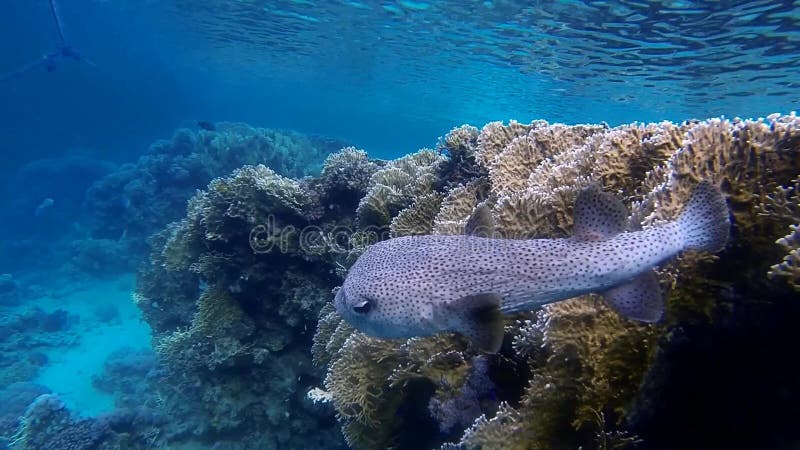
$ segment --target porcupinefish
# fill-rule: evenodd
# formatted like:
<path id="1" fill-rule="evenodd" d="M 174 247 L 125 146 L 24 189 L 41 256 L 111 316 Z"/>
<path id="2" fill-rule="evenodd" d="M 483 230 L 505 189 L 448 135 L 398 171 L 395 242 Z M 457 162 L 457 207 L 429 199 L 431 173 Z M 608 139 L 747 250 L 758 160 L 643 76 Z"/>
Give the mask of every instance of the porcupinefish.
<path id="1" fill-rule="evenodd" d="M 485 206 L 478 208 L 467 224 L 468 235 L 445 236 L 437 235 L 397 237 L 374 244 L 352 265 L 334 300 L 335 309 L 355 328 L 369 335 L 384 338 L 406 338 L 453 331 L 463 334 L 481 351 L 498 352 L 503 340 L 503 314 L 532 310 L 539 306 L 589 293 L 600 293 L 618 312 L 632 319 L 655 323 L 662 317 L 664 302 L 654 267 L 685 250 L 717 252 L 723 249 L 729 237 L 730 222 L 728 208 L 722 195 L 714 186 L 703 181 L 695 190 L 677 220 L 637 231 L 628 231 L 628 212 L 617 198 L 593 186 L 578 193 L 574 210 L 574 234 L 571 238 L 551 239 L 500 239 L 475 235 L 476 224 L 484 223 L 489 211 Z"/>

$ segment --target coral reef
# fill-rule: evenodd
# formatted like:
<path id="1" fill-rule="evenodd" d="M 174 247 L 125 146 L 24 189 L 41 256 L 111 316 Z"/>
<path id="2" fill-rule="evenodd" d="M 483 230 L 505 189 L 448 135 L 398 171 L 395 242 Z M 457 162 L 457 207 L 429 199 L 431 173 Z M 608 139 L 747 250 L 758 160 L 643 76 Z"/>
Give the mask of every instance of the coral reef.
<path id="1" fill-rule="evenodd" d="M 356 212 L 359 228 L 363 230 L 369 229 L 379 231 L 389 227 L 392 220 L 400 211 L 414 203 L 415 199 L 433 192 L 435 185 L 439 179 L 440 166 L 447 158 L 429 149 L 424 149 L 416 153 L 391 161 L 373 175 L 370 180 L 368 193 L 361 199 Z"/>
<path id="2" fill-rule="evenodd" d="M 65 406 L 57 396 L 49 394 L 43 394 L 30 404 L 21 420 L 21 425 L 12 444 L 13 448 L 20 449 L 55 450 L 59 449 L 70 450 L 78 450 L 90 448 L 97 448 L 109 432 L 105 424 L 92 420 L 77 420 L 72 418 Z"/>
<path id="3" fill-rule="evenodd" d="M 455 129 L 440 142 L 440 152 L 452 157 L 436 163 L 439 181 L 402 188 L 413 178 L 395 169 L 392 161 L 372 177 L 370 191 L 359 205 L 359 225 L 390 228 L 391 236 L 422 233 L 459 234 L 478 205 L 486 203 L 495 219 L 495 234 L 508 238 L 565 237 L 572 232 L 572 206 L 578 191 L 593 183 L 621 197 L 631 209 L 631 226 L 646 227 L 675 218 L 698 182 L 705 179 L 719 186 L 728 197 L 735 225 L 733 239 L 721 256 L 686 254 L 660 268 L 660 281 L 668 293 L 666 319 L 658 325 L 644 326 L 622 318 L 601 300 L 590 296 L 550 305 L 528 318 L 509 318 L 507 330 L 513 341 L 486 368 L 489 380 L 498 387 L 499 410 L 476 421 L 455 444 L 444 444 L 442 448 L 621 448 L 656 444 L 648 440 L 660 432 L 652 423 L 658 412 L 649 407 L 648 397 L 670 381 L 658 373 L 673 363 L 676 338 L 688 326 L 707 332 L 730 322 L 740 307 L 771 316 L 770 301 L 788 302 L 787 289 L 769 279 L 785 278 L 796 287 L 797 238 L 796 176 L 800 171 L 800 121 L 796 116 L 772 116 L 760 120 L 716 119 L 680 123 L 635 124 L 616 127 L 585 125 L 490 123 L 478 132 L 467 125 Z M 474 402 L 461 403 L 473 357 L 451 336 L 437 336 L 437 349 L 464 363 L 449 366 L 438 375 L 458 379 L 452 386 L 423 376 L 424 383 L 399 388 L 393 381 L 408 367 L 427 367 L 434 354 L 417 354 L 421 359 L 409 358 L 408 347 L 427 339 L 413 339 L 407 342 L 378 341 L 351 331 L 328 309 L 323 309 L 314 343 L 315 360 L 328 366 L 324 395 L 334 406 L 349 444 L 356 448 L 415 448 L 434 445 L 437 434 L 415 423 L 417 439 L 412 445 L 404 434 L 409 405 L 428 403 L 439 424 L 458 430 L 466 428 L 467 419 L 442 420 L 440 413 L 449 405 L 474 413 Z M 686 446 L 689 432 L 670 441 Z M 792 233 L 774 243 L 791 226 Z M 784 260 L 770 269 L 769 261 Z M 758 432 L 749 435 L 756 446 Z M 783 258 L 780 245 L 790 252 Z"/>
<path id="4" fill-rule="evenodd" d="M 473 409 L 459 412 L 459 417 L 447 416 L 454 411 L 450 404 L 465 400 L 469 374 L 473 372 L 473 362 L 465 357 L 467 345 L 463 340 L 447 335 L 423 339 L 411 339 L 406 342 L 379 340 L 354 331 L 345 323 L 334 324 L 341 320 L 329 311 L 323 311 L 324 328 L 330 333 L 330 342 L 338 342 L 337 346 L 316 347 L 314 354 L 316 363 L 328 361 L 329 369 L 323 386 L 335 408 L 347 443 L 354 448 L 390 448 L 394 446 L 405 448 L 431 448 L 443 439 L 434 432 L 444 424 L 473 420 L 484 411 L 476 403 Z M 436 420 L 428 415 L 428 401 L 435 400 L 433 408 L 440 413 Z M 413 435 L 402 432 L 409 429 L 417 430 Z M 445 431 L 449 431 L 453 426 L 445 426 Z M 323 340 L 321 335 L 316 342 Z"/>
<path id="5" fill-rule="evenodd" d="M 105 361 L 102 374 L 92 376 L 92 385 L 100 391 L 113 395 L 116 408 L 135 408 L 149 403 L 154 407 L 157 403 L 157 399 L 152 395 L 153 381 L 160 374 L 153 351 L 149 349 L 135 349 L 126 347 L 113 352 Z"/>
<path id="6" fill-rule="evenodd" d="M 410 205 L 416 213 L 405 212 L 406 221 L 415 233 L 430 232 L 440 199 L 435 183 L 450 176 L 443 164 L 448 158 L 430 149 L 388 162 L 370 160 L 362 150 L 346 148 L 326 158 L 320 176 L 298 180 L 285 177 L 263 165 L 241 167 L 225 178 L 217 178 L 188 201 L 187 216 L 151 238 L 151 261 L 139 274 L 135 300 L 154 332 L 154 345 L 160 365 L 156 387 L 161 402 L 170 415 L 188 418 L 180 426 L 170 427 L 164 432 L 171 440 L 192 439 L 224 441 L 244 432 L 253 437 L 251 441 L 238 443 L 239 448 L 312 447 L 337 442 L 338 430 L 329 412 L 311 406 L 304 396 L 309 389 L 322 383 L 323 370 L 313 366 L 307 352 L 320 310 L 329 302 L 332 289 L 340 284 L 344 269 L 369 245 L 384 234 L 412 232 L 392 220 L 398 211 Z M 441 350 L 429 347 L 406 349 L 411 356 L 393 361 L 393 367 L 407 371 L 395 381 L 398 399 L 410 380 L 426 379 L 425 389 L 442 380 L 439 374 L 422 375 L 404 363 L 420 367 Z M 369 428 L 354 420 L 354 434 L 365 436 Z M 329 363 L 339 353 L 329 346 L 327 358 L 313 353 Z M 337 320 L 331 328 L 346 330 Z M 303 432 L 309 429 L 319 430 L 312 434 Z"/>
<path id="7" fill-rule="evenodd" d="M 47 312 L 37 307 L 33 307 L 22 312 L 16 313 L 10 312 L 0 315 L 0 386 L 8 386 L 16 382 L 24 382 L 35 378 L 39 371 L 48 361 L 45 351 L 55 348 L 64 348 L 77 344 L 79 338 L 73 329 L 73 325 L 79 320 L 78 316 L 73 315 L 62 309 Z"/>
<path id="8" fill-rule="evenodd" d="M 135 164 L 126 164 L 94 183 L 87 191 L 84 206 L 91 219 L 88 225 L 90 237 L 94 239 L 111 239 L 126 244 L 130 253 L 140 255 L 146 252 L 145 239 L 172 221 L 179 219 L 186 209 L 187 200 L 214 178 L 224 176 L 246 164 L 264 164 L 284 176 L 300 177 L 319 172 L 324 157 L 341 147 L 340 143 L 291 132 L 252 127 L 237 123 L 219 123 L 211 130 L 178 130 L 170 140 L 157 141 Z"/>
<path id="9" fill-rule="evenodd" d="M 758 345 L 779 347 L 797 339 L 784 312 L 796 310 L 796 238 L 792 235 L 798 227 L 796 186 L 800 165 L 800 119 L 793 115 L 754 120 L 711 120 L 618 126 L 549 124 L 543 121 L 454 128 L 434 150 L 426 150 L 391 161 L 374 161 L 350 147 L 328 157 L 319 176 L 295 179 L 261 165 L 241 167 L 225 178 L 216 178 L 189 200 L 186 217 L 151 238 L 151 261 L 140 273 L 135 299 L 152 329 L 159 367 L 154 373 L 157 399 L 167 415 L 185 419 L 161 428 L 161 436 L 169 442 L 197 440 L 240 448 L 334 447 L 348 445 L 357 449 L 396 448 L 709 448 L 709 439 L 692 440 L 694 430 L 681 418 L 699 389 L 672 386 L 669 372 L 687 369 L 686 340 L 720 333 L 712 346 L 693 349 L 694 356 L 708 358 L 716 353 L 721 367 L 733 369 L 739 333 L 752 332 L 760 320 L 775 326 L 757 335 Z M 498 356 L 478 356 L 458 334 L 406 340 L 379 340 L 357 333 L 337 316 L 329 302 L 349 267 L 369 244 L 398 235 L 463 233 L 477 207 L 488 208 L 495 221 L 488 233 L 507 238 L 557 238 L 572 234 L 574 200 L 579 191 L 592 184 L 620 197 L 630 210 L 631 228 L 648 227 L 675 218 L 699 181 L 710 180 L 727 195 L 735 223 L 730 244 L 717 256 L 687 253 L 659 268 L 659 279 L 666 294 L 666 316 L 660 324 L 644 325 L 622 318 L 598 296 L 584 296 L 506 319 L 506 340 Z M 776 412 L 751 420 L 754 425 L 739 443 L 743 447 L 794 442 L 778 396 L 765 394 L 760 408 L 776 404 Z M 736 429 L 736 418 L 712 404 L 700 406 L 716 437 Z M 776 350 L 769 361 L 747 350 L 748 359 L 776 371 L 781 363 L 796 369 L 800 364 Z M 731 379 L 715 399 L 740 396 L 742 377 L 728 369 Z M 789 382 L 781 375 L 752 370 L 747 380 Z M 717 374 L 706 366 L 696 375 L 712 385 Z M 774 421 L 781 436 L 765 436 L 767 420 Z M 789 386 L 784 398 L 800 400 L 800 390 Z M 667 418 L 654 405 L 668 404 L 672 414 Z M 345 440 L 338 442 L 337 421 Z"/>
<path id="10" fill-rule="evenodd" d="M 14 450 L 110 450 L 133 449 L 131 450 L 154 448 L 162 443 L 159 439 L 160 427 L 164 422 L 164 418 L 158 414 L 145 409 L 131 410 L 119 410 L 107 415 L 95 418 L 83 419 L 75 417 L 55 394 L 43 394 L 30 403 L 20 421 L 20 426 L 8 445 Z"/>
<path id="11" fill-rule="evenodd" d="M 189 201 L 187 217 L 153 238 L 151 262 L 140 274 L 135 300 L 155 332 L 154 345 L 161 365 L 156 386 L 162 407 L 172 415 L 186 418 L 165 432 L 171 440 L 197 439 L 235 444 L 236 448 L 300 448 L 335 447 L 339 435 L 331 416 L 307 403 L 305 392 L 320 381 L 320 370 L 312 366 L 308 350 L 316 317 L 339 280 L 334 269 L 335 241 L 324 240 L 340 224 L 354 223 L 355 199 L 365 194 L 365 179 L 378 166 L 361 152 L 349 148 L 327 159 L 321 177 L 297 181 L 282 176 L 262 165 L 241 167 L 225 178 L 216 179 Z M 339 214 L 346 207 L 323 189 L 335 189 L 349 206 L 349 217 Z M 237 439 L 243 433 L 248 439 Z"/>
<path id="12" fill-rule="evenodd" d="M 49 389 L 43 386 L 30 382 L 15 382 L 0 390 L 0 436 L 5 437 L 13 436 L 19 425 L 19 419 L 24 413 L 28 405 L 35 399 L 41 395 L 50 393 Z"/>
<path id="13" fill-rule="evenodd" d="M 773 193 L 765 197 L 759 209 L 760 214 L 779 220 L 784 220 L 790 222 L 790 233 L 775 242 L 785 248 L 788 252 L 781 262 L 772 266 L 768 274 L 772 278 L 784 278 L 796 290 L 800 291 L 800 193 L 800 178 L 796 178 L 790 185 L 777 187 Z"/>

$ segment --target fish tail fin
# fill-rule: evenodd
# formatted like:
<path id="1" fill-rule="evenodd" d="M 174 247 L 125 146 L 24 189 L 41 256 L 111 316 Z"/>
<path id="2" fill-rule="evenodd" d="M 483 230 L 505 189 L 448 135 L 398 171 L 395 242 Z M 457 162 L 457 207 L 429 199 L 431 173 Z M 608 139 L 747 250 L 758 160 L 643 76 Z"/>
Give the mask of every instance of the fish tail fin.
<path id="1" fill-rule="evenodd" d="M 703 181 L 696 187 L 689 201 L 677 221 L 678 228 L 684 241 L 684 248 L 705 251 L 714 253 L 722 250 L 725 246 L 729 237 L 730 229 L 729 211 L 722 193 L 710 183 Z"/>

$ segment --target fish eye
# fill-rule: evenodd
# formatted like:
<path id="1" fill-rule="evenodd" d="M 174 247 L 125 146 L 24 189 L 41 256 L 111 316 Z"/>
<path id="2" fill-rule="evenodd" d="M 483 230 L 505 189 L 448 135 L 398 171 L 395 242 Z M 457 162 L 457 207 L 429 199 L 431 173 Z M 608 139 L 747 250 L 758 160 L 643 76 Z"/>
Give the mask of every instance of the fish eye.
<path id="1" fill-rule="evenodd" d="M 359 314 L 367 314 L 371 309 L 371 303 L 367 300 L 365 300 L 355 305 L 353 305 L 353 311 Z"/>

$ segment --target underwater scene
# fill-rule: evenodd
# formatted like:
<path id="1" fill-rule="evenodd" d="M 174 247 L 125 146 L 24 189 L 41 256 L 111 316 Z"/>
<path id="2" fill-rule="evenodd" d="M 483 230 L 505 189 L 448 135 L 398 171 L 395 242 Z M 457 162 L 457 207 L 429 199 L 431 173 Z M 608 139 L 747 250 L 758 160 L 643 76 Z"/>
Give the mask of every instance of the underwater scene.
<path id="1" fill-rule="evenodd" d="M 0 450 L 553 449 L 557 450 L 800 449 L 800 116 L 800 1 L 600 0 L 378 0 L 3 0 L 0 18 L 0 397 Z"/>

